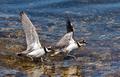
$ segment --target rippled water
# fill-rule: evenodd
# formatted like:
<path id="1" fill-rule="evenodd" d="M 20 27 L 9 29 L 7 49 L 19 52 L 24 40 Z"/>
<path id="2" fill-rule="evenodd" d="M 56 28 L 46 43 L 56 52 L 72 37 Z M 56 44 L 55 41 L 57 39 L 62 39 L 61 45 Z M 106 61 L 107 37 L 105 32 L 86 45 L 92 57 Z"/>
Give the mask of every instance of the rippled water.
<path id="1" fill-rule="evenodd" d="M 85 48 L 81 50 L 77 50 L 72 53 L 73 54 L 77 56 L 78 61 L 67 60 L 63 60 L 63 67 L 68 67 L 68 68 L 74 65 L 80 67 L 79 70 L 81 70 L 83 76 L 88 77 L 109 77 L 109 75 L 116 75 L 115 77 L 120 76 L 115 74 L 120 72 L 120 51 L 119 53 L 120 47 L 120 1 L 118 0 L 25 0 L 27 1 L 19 0 L 0 0 L 0 38 L 11 38 L 15 40 L 16 40 L 22 44 L 24 44 L 24 39 L 25 41 L 24 35 L 19 34 L 19 31 L 23 31 L 21 25 L 19 21 L 19 12 L 22 11 L 26 11 L 29 16 L 36 27 L 39 34 L 41 40 L 45 40 L 47 44 L 48 43 L 52 44 L 58 40 L 66 32 L 65 27 L 65 19 L 66 15 L 69 16 L 74 24 L 75 30 L 75 37 L 77 40 L 84 39 L 88 42 L 88 44 Z M 59 72 L 56 72 L 54 76 L 59 77 Z M 1 46 L 0 48 L 4 48 L 4 46 Z"/>

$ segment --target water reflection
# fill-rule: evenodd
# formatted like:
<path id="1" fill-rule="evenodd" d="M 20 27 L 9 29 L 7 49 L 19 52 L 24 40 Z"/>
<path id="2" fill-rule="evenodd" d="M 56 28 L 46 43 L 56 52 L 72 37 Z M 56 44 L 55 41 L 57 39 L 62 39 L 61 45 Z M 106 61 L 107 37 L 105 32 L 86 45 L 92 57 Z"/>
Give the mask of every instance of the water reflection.
<path id="1" fill-rule="evenodd" d="M 4 73 L 4 77 L 16 77 L 16 75 L 18 75 L 18 73 L 14 73 L 18 70 L 25 71 L 28 76 L 29 77 L 55 77 L 53 76 L 58 77 L 81 77 L 81 70 L 79 65 L 76 65 L 76 61 L 72 60 L 71 62 L 71 59 L 69 63 L 69 61 L 63 61 L 64 59 L 64 56 L 60 55 L 55 57 L 56 58 L 51 57 L 49 61 L 46 61 L 42 63 L 37 61 L 30 61 L 32 60 L 26 57 L 20 57 L 16 56 L 14 52 L 18 52 L 24 50 L 25 48 L 21 45 L 20 44 L 20 43 L 16 43 L 15 41 L 13 42 L 11 38 L 11 40 L 6 39 L 2 39 L 1 37 L 0 46 L 1 47 L 2 47 L 0 54 L 0 58 L 1 64 L 0 62 L 1 66 L 2 66 L 10 68 L 16 68 L 16 70 L 12 73 Z M 12 42 L 15 46 L 13 46 L 10 48 L 9 49 L 9 44 L 11 44 Z M 25 75 L 23 76 L 20 76 L 20 75 L 17 77 L 23 77 L 25 76 L 26 77 Z M 19 44 L 17 47 L 16 45 L 18 44 Z M 62 56 L 63 58 L 61 58 Z"/>
<path id="2" fill-rule="evenodd" d="M 79 76 L 86 77 L 120 77 L 119 72 L 120 74 L 120 51 L 119 53 L 120 47 L 120 26 L 119 28 L 120 22 L 120 9 L 119 11 L 120 5 L 120 1 L 118 0 L 66 0 L 68 1 L 62 0 L 45 0 L 47 1 L 38 0 L 20 1 L 16 0 L 12 1 L 4 0 L 0 0 L 1 7 L 0 8 L 0 41 L 0 65 L 8 69 L 5 70 L 13 69 L 15 70 L 14 73 L 7 73 L 3 73 L 3 68 L 0 68 L 0 77 L 4 76 L 3 75 L 3 74 L 7 77 L 15 77 L 13 76 L 22 77 L 27 77 L 27 75 L 23 75 L 19 73 L 15 73 L 15 71 L 19 71 L 23 73 L 25 72 L 28 76 L 32 76 L 39 77 L 40 75 L 43 77 L 55 76 L 56 77 L 81 77 Z M 66 14 L 67 13 L 73 20 L 74 25 L 75 23 L 75 38 L 79 40 L 83 37 L 86 41 L 87 39 L 88 44 L 85 49 L 81 50 L 76 50 L 71 53 L 77 57 L 77 62 L 72 59 L 67 60 L 60 56 L 57 58 L 58 60 L 53 61 L 54 58 L 49 58 L 52 60 L 42 65 L 34 62 L 33 62 L 26 58 L 20 58 L 16 56 L 15 57 L 15 53 L 22 51 L 26 49 L 24 33 L 18 20 L 18 15 L 21 10 L 25 10 L 29 14 L 31 19 L 37 28 L 38 33 L 39 33 L 42 44 L 46 43 L 45 46 L 48 46 L 58 40 L 65 32 L 65 22 L 64 18 Z"/>
<path id="3" fill-rule="evenodd" d="M 105 76 L 114 75 L 110 73 L 114 72 L 117 73 L 116 71 L 120 69 L 119 66 L 120 64 L 119 57 L 120 59 L 119 54 L 117 51 L 113 53 L 110 48 L 102 46 L 104 42 L 101 43 L 101 47 L 97 47 L 97 50 L 96 48 L 86 47 L 85 49 L 78 51 L 80 50 L 75 50 L 75 53 L 71 53 L 77 57 L 77 58 L 76 62 L 75 60 L 70 58 L 66 59 L 62 56 L 61 55 L 54 58 L 52 56 L 51 58 L 49 57 L 50 60 L 43 62 L 45 63 L 38 62 L 34 62 L 29 59 L 29 58 L 22 57 L 18 57 L 14 54 L 17 52 L 21 52 L 19 51 L 25 50 L 25 45 L 24 45 L 16 39 L 4 38 L 0 38 L 0 66 L 2 66 L 6 68 L 8 67 L 9 69 L 12 68 L 16 71 L 19 70 L 26 73 L 28 77 L 64 77 L 86 77 L 90 76 L 94 77 L 101 75 L 101 76 Z M 17 75 L 19 76 L 17 77 L 26 77 L 26 75 L 22 75 L 18 73 L 5 73 L 3 74 L 7 77 L 13 77 Z M 4 69 L 2 68 L 1 68 L 2 70 Z M 11 45 L 12 44 L 14 45 Z"/>
<path id="4" fill-rule="evenodd" d="M 43 65 L 40 67 L 38 67 L 34 68 L 31 72 L 30 70 L 30 75 L 29 73 L 30 77 L 41 77 L 39 76 L 43 77 L 41 76 L 54 77 L 82 77 L 82 74 L 79 66 L 74 65 L 69 67 L 63 67 L 63 65 L 58 66 L 54 65 L 56 66 Z"/>

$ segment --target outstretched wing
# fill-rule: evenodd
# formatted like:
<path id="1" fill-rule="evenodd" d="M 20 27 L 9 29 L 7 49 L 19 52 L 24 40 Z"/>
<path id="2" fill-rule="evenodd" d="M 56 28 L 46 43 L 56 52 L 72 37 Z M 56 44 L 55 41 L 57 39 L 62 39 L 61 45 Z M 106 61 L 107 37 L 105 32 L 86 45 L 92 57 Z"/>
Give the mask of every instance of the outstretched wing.
<path id="1" fill-rule="evenodd" d="M 30 49 L 34 48 L 35 47 L 41 47 L 41 44 L 40 44 L 38 35 L 36 31 L 36 29 L 28 17 L 25 12 L 21 12 L 20 14 L 21 22 L 23 26 L 24 31 L 26 36 L 27 46 L 27 50 Z"/>
<path id="2" fill-rule="evenodd" d="M 59 41 L 56 45 L 55 47 L 62 48 L 68 46 L 69 44 L 70 39 L 73 37 L 73 27 L 72 22 L 71 24 L 69 17 L 66 22 L 66 28 L 67 32 Z"/>

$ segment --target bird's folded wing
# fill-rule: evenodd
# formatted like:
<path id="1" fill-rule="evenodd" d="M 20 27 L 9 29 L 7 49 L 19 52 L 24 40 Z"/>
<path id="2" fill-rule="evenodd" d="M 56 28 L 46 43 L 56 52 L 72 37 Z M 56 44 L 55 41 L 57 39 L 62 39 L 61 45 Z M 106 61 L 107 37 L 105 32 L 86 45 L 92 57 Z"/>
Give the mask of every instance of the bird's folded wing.
<path id="1" fill-rule="evenodd" d="M 26 36 L 27 45 L 27 49 L 31 48 L 32 45 L 37 44 L 38 47 L 41 47 L 41 45 L 39 41 L 39 37 L 36 31 L 36 28 L 35 27 L 30 20 L 26 14 L 27 13 L 21 12 L 20 14 L 21 22 L 23 26 L 24 31 Z"/>

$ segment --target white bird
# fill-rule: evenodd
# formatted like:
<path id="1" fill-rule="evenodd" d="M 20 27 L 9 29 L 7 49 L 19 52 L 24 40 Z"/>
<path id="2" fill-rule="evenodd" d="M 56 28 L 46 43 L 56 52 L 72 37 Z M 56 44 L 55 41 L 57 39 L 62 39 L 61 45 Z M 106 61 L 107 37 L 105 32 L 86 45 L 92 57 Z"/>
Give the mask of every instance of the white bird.
<path id="1" fill-rule="evenodd" d="M 55 49 L 56 52 L 50 56 L 54 56 L 60 53 L 61 52 L 67 53 L 67 54 L 71 52 L 71 51 L 87 44 L 86 43 L 83 39 L 81 42 L 75 41 L 73 36 L 74 32 L 73 25 L 68 18 L 66 24 L 67 33 L 57 42 L 55 46 L 51 47 L 51 49 Z"/>
<path id="2" fill-rule="evenodd" d="M 21 12 L 20 15 L 22 25 L 25 33 L 27 45 L 27 49 L 24 51 L 17 54 L 18 56 L 23 55 L 25 55 L 32 58 L 38 58 L 44 55 L 46 53 L 51 51 L 47 49 L 49 48 L 43 47 L 42 47 L 40 42 L 39 39 L 38 34 L 37 34 L 35 26 L 34 26 L 28 17 L 25 12 Z"/>

